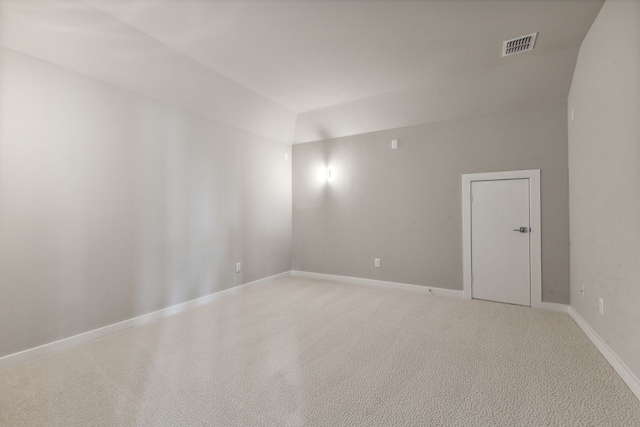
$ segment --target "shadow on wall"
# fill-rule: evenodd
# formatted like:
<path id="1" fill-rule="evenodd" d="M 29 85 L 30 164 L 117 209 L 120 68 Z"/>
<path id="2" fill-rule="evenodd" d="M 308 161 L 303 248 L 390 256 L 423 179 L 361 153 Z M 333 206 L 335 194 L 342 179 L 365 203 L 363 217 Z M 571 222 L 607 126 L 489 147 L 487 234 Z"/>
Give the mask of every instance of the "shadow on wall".
<path id="1" fill-rule="evenodd" d="M 136 194 L 136 282 L 133 290 L 134 316 L 177 304 L 290 269 L 291 221 L 291 180 L 290 161 L 284 157 L 285 145 L 192 116 L 184 112 L 167 111 L 163 106 L 149 103 L 138 108 L 135 127 L 137 146 L 135 170 Z M 243 262 L 241 273 L 235 273 L 235 262 Z"/>
<path id="2" fill-rule="evenodd" d="M 152 105 L 147 105 L 139 110 L 137 130 L 139 142 L 136 171 L 137 193 L 137 240 L 136 283 L 134 287 L 134 316 L 176 304 L 221 290 L 223 284 L 234 278 L 222 271 L 220 262 L 231 265 L 231 257 L 236 254 L 238 243 L 242 238 L 240 219 L 242 215 L 239 195 L 242 182 L 234 171 L 238 169 L 238 159 L 233 157 L 233 147 L 229 147 L 228 133 L 207 124 L 192 123 L 199 121 L 185 115 L 170 114 Z"/>

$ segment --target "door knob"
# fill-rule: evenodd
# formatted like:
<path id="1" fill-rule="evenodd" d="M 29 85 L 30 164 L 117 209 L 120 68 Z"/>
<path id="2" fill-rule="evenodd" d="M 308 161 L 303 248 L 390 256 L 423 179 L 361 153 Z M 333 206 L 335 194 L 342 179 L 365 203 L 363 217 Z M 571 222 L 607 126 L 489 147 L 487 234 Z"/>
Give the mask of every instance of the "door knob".
<path id="1" fill-rule="evenodd" d="M 512 230 L 515 231 L 522 233 L 527 233 L 528 231 L 528 227 L 521 227 L 517 229 Z"/>

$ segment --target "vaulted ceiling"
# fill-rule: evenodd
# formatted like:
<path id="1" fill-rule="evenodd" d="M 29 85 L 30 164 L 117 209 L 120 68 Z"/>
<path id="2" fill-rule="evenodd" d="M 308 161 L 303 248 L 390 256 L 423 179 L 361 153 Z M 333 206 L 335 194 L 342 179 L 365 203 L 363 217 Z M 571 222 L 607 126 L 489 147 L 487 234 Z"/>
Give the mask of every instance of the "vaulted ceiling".
<path id="1" fill-rule="evenodd" d="M 207 102 L 188 101 L 178 91 L 156 75 L 165 62 L 176 70 L 173 76 L 189 79 L 199 76 L 202 85 L 232 86 L 245 97 L 254 98 L 273 111 L 281 107 L 299 120 L 295 139 L 299 142 L 392 126 L 399 126 L 465 114 L 474 114 L 485 108 L 499 108 L 568 95 L 578 48 L 604 1 L 598 0 L 237 0 L 67 0 L 45 3 L 41 0 L 3 0 L 5 15 L 23 21 L 0 33 L 0 44 L 142 93 L 154 91 L 157 98 L 195 111 Z M 505 58 L 501 56 L 502 41 L 538 31 L 537 45 L 533 51 Z M 452 110 L 446 114 L 417 114 L 415 110 L 438 109 Z M 385 108 L 392 108 L 398 118 L 379 121 L 376 116 L 390 117 Z M 34 20 L 48 29 L 33 34 Z M 95 54 L 85 54 L 90 49 L 78 47 L 91 44 Z M 146 80 L 160 79 L 152 88 Z M 209 105 L 209 112 L 225 108 Z M 357 111 L 349 124 L 342 123 Z M 26 29 L 17 37 L 20 24 Z M 276 133 L 273 137 L 290 138 Z"/>

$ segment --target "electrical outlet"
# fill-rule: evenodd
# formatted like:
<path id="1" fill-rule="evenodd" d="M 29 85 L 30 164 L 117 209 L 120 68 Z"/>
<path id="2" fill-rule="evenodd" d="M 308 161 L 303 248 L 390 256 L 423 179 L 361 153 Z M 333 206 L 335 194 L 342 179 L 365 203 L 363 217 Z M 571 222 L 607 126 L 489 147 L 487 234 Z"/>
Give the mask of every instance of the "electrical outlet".
<path id="1" fill-rule="evenodd" d="M 374 265 L 376 268 L 380 268 L 381 266 L 381 262 L 379 258 L 375 258 L 374 261 Z"/>
<path id="2" fill-rule="evenodd" d="M 581 292 L 583 299 L 585 296 L 585 287 L 583 284 L 581 287 Z"/>
<path id="3" fill-rule="evenodd" d="M 601 315 L 604 315 L 604 302 L 603 298 L 599 298 L 599 311 Z"/>
<path id="4" fill-rule="evenodd" d="M 237 273 L 241 272 L 242 268 L 242 266 L 241 262 L 237 262 L 236 265 L 236 273 Z"/>

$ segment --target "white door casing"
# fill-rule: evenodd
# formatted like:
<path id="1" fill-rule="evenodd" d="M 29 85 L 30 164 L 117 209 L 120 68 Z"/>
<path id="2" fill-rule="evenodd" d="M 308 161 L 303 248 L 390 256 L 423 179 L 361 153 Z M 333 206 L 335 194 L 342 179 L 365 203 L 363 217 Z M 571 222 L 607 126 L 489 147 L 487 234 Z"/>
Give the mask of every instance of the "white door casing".
<path id="1" fill-rule="evenodd" d="M 542 307 L 542 282 L 540 200 L 540 170 L 535 170 L 467 174 L 462 176 L 463 275 L 464 297 L 484 299 L 538 307 Z M 491 216 L 490 203 L 508 203 L 517 206 L 511 218 L 494 214 L 489 223 L 477 228 L 474 237 L 472 222 L 474 220 L 471 199 L 473 185 L 478 195 L 483 198 L 482 205 L 477 206 L 476 214 Z M 474 256 L 479 257 L 474 265 L 473 239 L 477 245 L 489 244 L 488 236 L 494 233 L 501 234 L 498 238 L 512 253 L 503 254 L 480 247 Z M 511 197 L 519 200 L 506 201 L 492 200 L 491 189 L 491 182 L 504 182 L 501 189 L 511 194 L 507 196 L 507 200 Z M 500 221 L 526 221 L 527 212 L 521 212 L 525 208 L 528 196 L 528 224 L 508 224 L 500 225 Z M 496 284 L 495 277 L 489 281 L 490 270 L 494 270 L 505 276 L 505 280 Z M 529 226 L 531 231 L 527 233 L 518 233 L 512 229 Z M 529 262 L 520 262 L 528 250 Z M 530 285 L 523 291 L 523 281 L 529 281 Z M 514 281 L 520 283 L 512 288 L 506 285 L 510 282 L 513 286 Z M 528 195 L 526 191 L 522 186 L 528 186 Z M 470 278 L 474 272 L 473 285 Z M 496 230 L 504 228 L 504 232 Z M 529 267 L 528 277 L 525 276 Z"/>
<path id="2" fill-rule="evenodd" d="M 521 305 L 530 306 L 531 294 L 530 290 L 529 197 L 529 179 L 516 179 L 512 180 L 471 181 L 471 250 L 472 298 Z"/>

